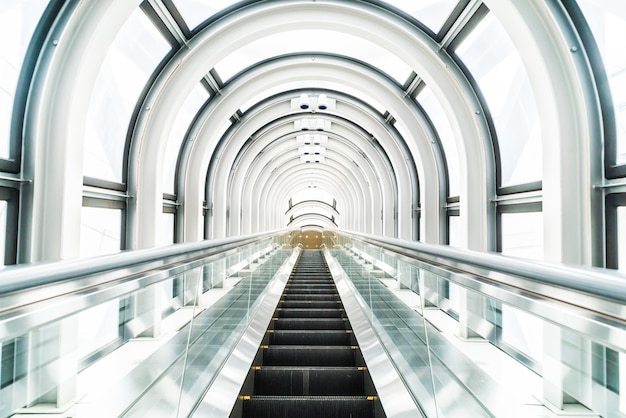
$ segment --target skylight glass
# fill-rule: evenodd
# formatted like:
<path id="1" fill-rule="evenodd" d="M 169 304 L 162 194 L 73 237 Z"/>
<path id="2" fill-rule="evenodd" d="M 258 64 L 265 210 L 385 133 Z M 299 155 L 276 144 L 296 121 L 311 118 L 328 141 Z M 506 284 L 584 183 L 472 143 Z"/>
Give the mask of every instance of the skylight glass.
<path id="1" fill-rule="evenodd" d="M 624 39 L 626 39 L 626 3 L 622 0 L 578 0 L 578 4 L 583 12 L 592 31 L 597 45 L 602 56 L 608 79 L 611 92 L 616 121 L 617 141 L 616 164 L 626 164 L 626 55 L 624 51 Z"/>
<path id="2" fill-rule="evenodd" d="M 203 104 L 207 101 L 210 96 L 207 90 L 199 83 L 192 91 L 179 111 L 171 131 L 168 141 L 164 158 L 163 193 L 175 194 L 175 172 L 180 152 L 180 149 L 188 129 L 193 119 Z"/>
<path id="3" fill-rule="evenodd" d="M 238 2 L 238 0 L 174 0 L 175 5 L 183 17 L 188 27 L 192 30 L 196 28 L 200 24 L 218 12 Z"/>
<path id="4" fill-rule="evenodd" d="M 503 187 L 534 182 L 542 180 L 542 158 L 541 135 L 536 103 L 529 79 L 518 52 L 502 26 L 492 14 L 488 14 L 455 51 L 470 71 L 484 96 L 496 129 L 500 154 L 500 166 L 501 170 L 500 185 Z"/>
<path id="5" fill-rule="evenodd" d="M 447 166 L 449 186 L 448 192 L 449 196 L 458 196 L 460 192 L 460 171 L 458 151 L 452 130 L 448 118 L 439 102 L 427 85 L 421 91 L 417 97 L 418 101 L 425 111 L 433 124 L 436 130 L 442 145 L 445 155 Z"/>
<path id="6" fill-rule="evenodd" d="M 215 68 L 223 80 L 228 80 L 242 70 L 260 61 L 283 54 L 305 52 L 312 52 L 329 53 L 347 56 L 363 61 L 377 68 L 386 73 L 400 84 L 404 83 L 411 73 L 410 67 L 400 58 L 376 44 L 356 36 L 328 30 L 297 30 L 284 32 L 257 39 L 234 51 L 217 64 Z"/>
<path id="7" fill-rule="evenodd" d="M 458 0 L 422 0 L 418 1 L 414 0 L 387 0 L 387 3 L 397 8 L 414 17 L 421 22 L 435 33 L 439 31 L 451 12 L 458 3 Z"/>
<path id="8" fill-rule="evenodd" d="M 14 99 L 19 75 L 21 70 L 25 54 L 35 28 L 48 2 L 47 0 L 21 0 L 23 1 L 2 2 L 0 9 L 0 38 L 4 41 L 0 42 L 0 158 L 9 158 L 10 142 L 10 124 Z"/>
<path id="9" fill-rule="evenodd" d="M 110 47 L 100 70 L 92 96 L 87 118 L 84 158 L 84 175 L 122 183 L 123 156 L 131 117 L 142 91 L 154 70 L 171 48 L 169 44 L 140 8 L 138 7 L 121 29 Z"/>

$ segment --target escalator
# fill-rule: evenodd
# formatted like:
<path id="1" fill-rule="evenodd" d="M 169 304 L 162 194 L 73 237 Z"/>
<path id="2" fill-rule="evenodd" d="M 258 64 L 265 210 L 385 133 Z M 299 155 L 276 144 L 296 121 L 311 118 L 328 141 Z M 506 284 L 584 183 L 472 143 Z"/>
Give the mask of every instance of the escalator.
<path id="1" fill-rule="evenodd" d="M 304 250 L 291 275 L 253 364 L 240 393 L 239 399 L 231 414 L 231 418 L 294 417 L 338 417 L 385 417 L 382 409 L 335 286 L 321 252 L 316 250 Z"/>

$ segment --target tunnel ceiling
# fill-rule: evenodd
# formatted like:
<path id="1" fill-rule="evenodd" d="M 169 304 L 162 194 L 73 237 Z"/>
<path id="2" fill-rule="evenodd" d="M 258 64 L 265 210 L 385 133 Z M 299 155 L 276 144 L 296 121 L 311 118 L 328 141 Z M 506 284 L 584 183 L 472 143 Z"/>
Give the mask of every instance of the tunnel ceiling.
<path id="1" fill-rule="evenodd" d="M 131 199 L 128 218 L 131 247 L 153 246 L 157 239 L 154 230 L 164 209 L 176 214 L 178 241 L 195 240 L 287 228 L 341 229 L 434 242 L 446 240 L 446 214 L 461 214 L 461 235 L 477 248 L 493 248 L 494 198 L 500 189 L 542 182 L 542 134 L 565 131 L 573 115 L 586 110 L 575 98 L 564 99 L 558 88 L 576 93 L 576 67 L 558 16 L 564 10 L 514 1 L 446 0 L 413 1 L 399 0 L 281 0 L 249 1 L 153 0 L 120 2 L 105 0 L 93 3 L 80 1 L 55 10 L 58 15 L 43 49 L 43 64 L 36 68 L 34 89 L 48 113 L 37 117 L 35 127 L 40 132 L 52 132 L 83 155 L 83 175 L 88 186 L 123 189 Z"/>

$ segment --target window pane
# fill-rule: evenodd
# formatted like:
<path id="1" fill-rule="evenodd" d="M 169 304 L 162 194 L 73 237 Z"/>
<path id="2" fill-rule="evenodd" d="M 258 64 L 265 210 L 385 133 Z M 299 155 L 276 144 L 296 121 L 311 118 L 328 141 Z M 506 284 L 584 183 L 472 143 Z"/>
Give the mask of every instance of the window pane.
<path id="1" fill-rule="evenodd" d="M 455 247 L 462 247 L 461 242 L 461 223 L 460 216 L 448 216 L 448 228 L 449 240 L 448 245 Z"/>
<path id="2" fill-rule="evenodd" d="M 525 213 L 501 213 L 502 253 L 508 255 L 536 260 L 543 260 L 543 216 L 542 212 L 529 212 Z"/>
<path id="3" fill-rule="evenodd" d="M 84 158 L 84 175 L 122 183 L 123 157 L 127 134 L 132 114 L 143 88 L 156 67 L 171 47 L 142 11 L 138 8 L 131 16 L 122 28 L 107 53 L 96 82 L 92 96 L 87 121 Z"/>
<path id="4" fill-rule="evenodd" d="M 81 214 L 81 235 L 80 256 L 84 257 L 114 253 L 120 251 L 121 245 L 121 233 L 122 209 L 113 209 L 93 207 L 83 207 Z"/>
<path id="5" fill-rule="evenodd" d="M 1 0 L 0 5 L 0 39 L 4 40 L 0 44 L 0 158 L 8 159 L 10 155 L 10 124 L 14 99 L 18 80 L 27 48 L 35 28 L 49 0 Z"/>
<path id="6" fill-rule="evenodd" d="M 449 179 L 449 187 L 448 196 L 458 196 L 460 192 L 460 170 L 458 151 L 450 123 L 444 111 L 439 102 L 432 92 L 432 90 L 426 86 L 422 90 L 417 97 L 419 104 L 423 107 L 434 126 L 440 139 L 445 155 Z"/>
<path id="7" fill-rule="evenodd" d="M 434 32 L 437 33 L 447 18 L 458 2 L 458 0 L 422 0 L 418 1 L 414 0 L 387 0 L 386 2 L 402 10 L 420 21 Z"/>
<path id="8" fill-rule="evenodd" d="M 7 217 L 7 211 L 8 205 L 7 201 L 0 201 L 0 265 L 5 265 L 5 251 L 6 243 L 7 235 L 6 237 Z"/>
<path id="9" fill-rule="evenodd" d="M 162 213 L 161 216 L 159 228 L 158 233 L 158 238 L 157 246 L 162 246 L 169 245 L 174 243 L 174 231 L 175 213 Z"/>
<path id="10" fill-rule="evenodd" d="M 179 111 L 171 131 L 167 144 L 164 162 L 163 192 L 175 194 L 175 172 L 181 146 L 190 124 L 202 105 L 209 99 L 209 94 L 203 86 L 199 84 L 194 89 L 184 103 Z"/>
<path id="11" fill-rule="evenodd" d="M 617 209 L 617 224 L 618 232 L 617 230 L 618 254 L 618 269 L 622 271 L 626 271 L 626 207 L 620 205 Z"/>
<path id="12" fill-rule="evenodd" d="M 534 97 L 527 74 L 518 53 L 504 29 L 492 14 L 489 14 L 455 51 L 472 74 L 483 94 L 495 125 L 500 153 L 501 175 L 501 187 L 503 187 L 542 180 L 542 152 L 539 121 Z"/>
<path id="13" fill-rule="evenodd" d="M 617 126 L 617 150 L 616 163 L 621 164 L 626 163 L 626 55 L 624 51 L 624 39 L 626 39 L 626 3 L 622 0 L 578 0 L 579 5 L 591 29 L 603 59 L 611 91 Z"/>
<path id="14" fill-rule="evenodd" d="M 229 6 L 238 2 L 240 0 L 174 0 L 175 5 L 185 20 L 189 28 L 193 30 L 194 28 L 217 12 Z"/>
<path id="15" fill-rule="evenodd" d="M 410 67 L 398 57 L 380 46 L 357 36 L 326 30 L 295 30 L 276 34 L 258 39 L 234 51 L 215 66 L 222 80 L 229 80 L 237 73 L 262 60 L 284 54 L 305 51 L 311 51 L 349 56 L 365 62 L 378 68 L 392 77 L 400 84 L 404 83 L 411 73 Z"/>

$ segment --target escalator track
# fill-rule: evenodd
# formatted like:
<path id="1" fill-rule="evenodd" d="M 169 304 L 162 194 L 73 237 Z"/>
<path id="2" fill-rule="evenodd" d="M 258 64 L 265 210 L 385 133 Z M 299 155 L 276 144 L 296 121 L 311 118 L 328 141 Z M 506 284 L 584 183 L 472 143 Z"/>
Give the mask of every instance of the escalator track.
<path id="1" fill-rule="evenodd" d="M 239 401 L 231 414 L 231 418 L 296 417 L 300 418 L 317 417 L 339 418 L 344 417 L 384 417 L 373 385 L 328 268 L 321 252 L 316 250 L 303 250 L 287 284 L 239 397 Z"/>

